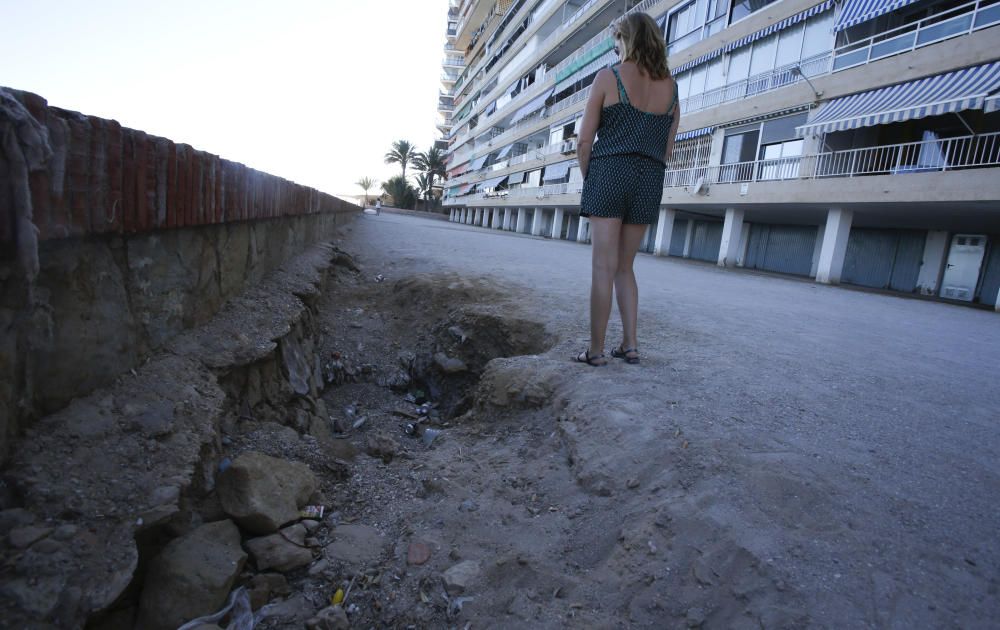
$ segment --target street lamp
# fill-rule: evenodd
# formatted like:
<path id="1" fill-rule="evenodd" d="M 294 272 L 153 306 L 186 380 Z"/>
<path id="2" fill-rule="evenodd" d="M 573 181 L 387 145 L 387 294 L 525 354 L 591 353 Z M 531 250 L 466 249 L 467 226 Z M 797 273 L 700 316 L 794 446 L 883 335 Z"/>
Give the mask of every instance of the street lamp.
<path id="1" fill-rule="evenodd" d="M 821 97 L 823 93 L 817 90 L 803 71 L 800 64 L 797 64 L 789 69 L 793 75 L 797 75 L 804 79 L 808 84 L 813 91 L 815 96 L 817 100 Z"/>

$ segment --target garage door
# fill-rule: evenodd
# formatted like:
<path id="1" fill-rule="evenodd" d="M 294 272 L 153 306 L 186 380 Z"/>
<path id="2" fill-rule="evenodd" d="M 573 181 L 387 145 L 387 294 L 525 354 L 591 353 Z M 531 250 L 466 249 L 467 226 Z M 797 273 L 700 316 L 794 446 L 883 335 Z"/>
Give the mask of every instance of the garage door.
<path id="1" fill-rule="evenodd" d="M 977 297 L 980 303 L 996 305 L 997 296 L 1000 291 L 1000 235 L 995 235 L 990 238 L 987 258 L 984 264 L 984 272 Z"/>
<path id="2" fill-rule="evenodd" d="M 719 222 L 695 221 L 694 226 L 690 257 L 695 259 L 713 262 L 717 261 L 719 254 L 723 224 Z"/>
<path id="3" fill-rule="evenodd" d="M 675 220 L 669 248 L 669 255 L 678 257 L 683 256 L 684 247 L 686 240 L 689 221 L 679 221 Z"/>
<path id="4" fill-rule="evenodd" d="M 841 282 L 869 287 L 907 292 L 915 292 L 927 232 L 915 231 L 868 229 L 852 229 L 849 237 Z"/>
<path id="5" fill-rule="evenodd" d="M 818 228 L 814 226 L 792 226 L 752 224 L 750 230 L 744 267 L 806 276 L 810 275 Z"/>

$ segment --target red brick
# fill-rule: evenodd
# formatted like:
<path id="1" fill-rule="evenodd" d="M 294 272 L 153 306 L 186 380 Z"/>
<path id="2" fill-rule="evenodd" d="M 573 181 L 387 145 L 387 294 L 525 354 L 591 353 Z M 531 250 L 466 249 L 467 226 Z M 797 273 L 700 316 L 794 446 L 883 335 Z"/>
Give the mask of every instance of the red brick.
<path id="1" fill-rule="evenodd" d="M 107 126 L 106 152 L 107 158 L 106 167 L 110 206 L 108 210 L 108 216 L 105 220 L 106 230 L 111 231 L 121 231 L 123 223 L 122 216 L 123 192 L 122 188 L 123 170 L 123 130 L 118 122 L 111 120 Z"/>
<path id="2" fill-rule="evenodd" d="M 168 141 L 167 147 L 166 168 L 166 227 L 171 228 L 177 227 L 178 223 L 177 200 L 178 173 L 177 162 L 177 146 L 172 142 Z"/>

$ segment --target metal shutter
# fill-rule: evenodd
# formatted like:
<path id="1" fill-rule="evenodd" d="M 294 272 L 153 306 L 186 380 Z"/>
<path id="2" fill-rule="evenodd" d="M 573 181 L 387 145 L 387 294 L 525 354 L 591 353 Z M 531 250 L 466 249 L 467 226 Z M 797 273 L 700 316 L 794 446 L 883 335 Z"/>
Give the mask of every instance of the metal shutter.
<path id="1" fill-rule="evenodd" d="M 713 262 L 717 261 L 721 244 L 721 239 L 723 224 L 719 222 L 696 221 L 694 225 L 694 232 L 692 241 L 690 257 L 695 259 Z"/>
<path id="2" fill-rule="evenodd" d="M 849 237 L 842 278 L 844 283 L 883 289 L 888 288 L 899 291 L 910 292 L 915 291 L 917 276 L 921 264 L 926 233 L 913 231 L 866 229 L 852 229 Z"/>
<path id="3" fill-rule="evenodd" d="M 744 267 L 806 276 L 810 275 L 817 232 L 817 228 L 812 226 L 792 226 L 752 224 Z"/>
<path id="4" fill-rule="evenodd" d="M 980 303 L 995 305 L 1000 291 L 1000 236 L 993 236 L 990 240 L 987 258 L 983 266 L 984 270 L 983 276 L 977 296 Z"/>
<path id="5" fill-rule="evenodd" d="M 668 252 L 670 256 L 683 256 L 684 248 L 686 240 L 689 222 L 687 221 L 679 221 L 675 220 Z"/>

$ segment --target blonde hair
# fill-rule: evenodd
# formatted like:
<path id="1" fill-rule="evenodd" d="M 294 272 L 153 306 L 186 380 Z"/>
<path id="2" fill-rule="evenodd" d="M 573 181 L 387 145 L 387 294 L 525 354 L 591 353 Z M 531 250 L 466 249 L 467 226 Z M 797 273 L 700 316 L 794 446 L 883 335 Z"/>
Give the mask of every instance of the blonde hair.
<path id="1" fill-rule="evenodd" d="M 670 77 L 670 73 L 667 63 L 666 50 L 664 37 L 658 25 L 647 13 L 637 11 L 623 17 L 613 28 L 614 37 L 620 41 L 622 61 L 633 61 L 654 80 L 664 79 Z"/>

